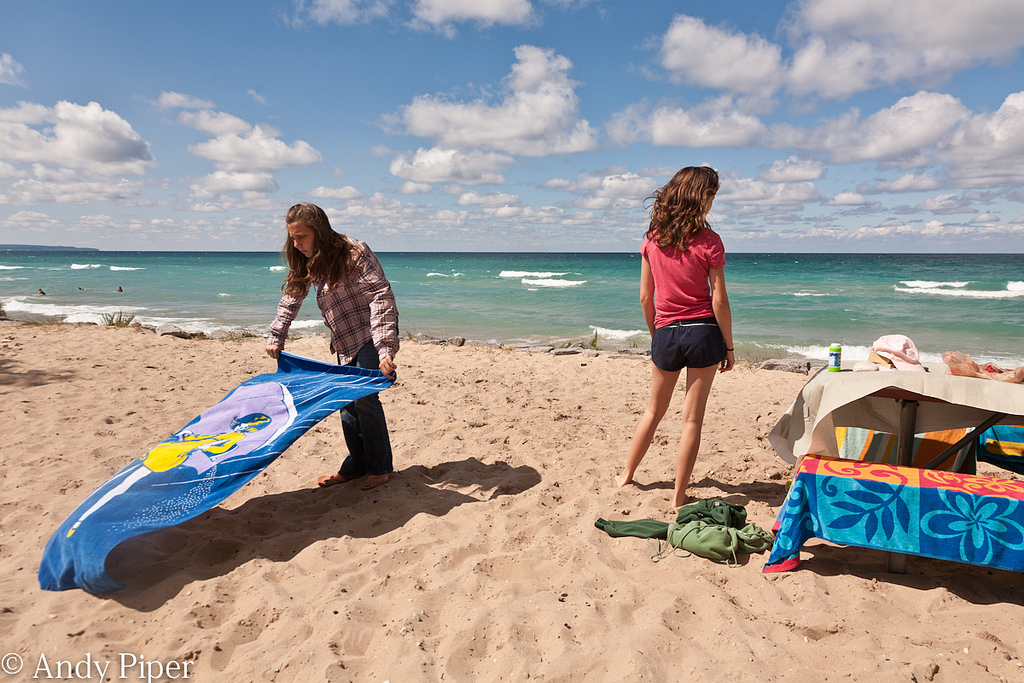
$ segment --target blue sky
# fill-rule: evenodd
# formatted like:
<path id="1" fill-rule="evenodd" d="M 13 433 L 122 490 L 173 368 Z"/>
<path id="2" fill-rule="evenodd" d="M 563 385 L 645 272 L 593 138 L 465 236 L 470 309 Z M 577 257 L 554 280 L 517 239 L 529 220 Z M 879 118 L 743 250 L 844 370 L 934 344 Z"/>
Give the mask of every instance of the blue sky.
<path id="1" fill-rule="evenodd" d="M 179 2 L 8 0 L 0 5 L 0 242 L 159 250 L 276 250 L 284 239 L 283 213 L 293 203 L 310 200 L 326 208 L 336 229 L 365 240 L 377 251 L 632 251 L 646 228 L 645 199 L 681 166 L 708 164 L 719 170 L 723 184 L 711 218 L 730 251 L 1024 252 L 1024 3 L 1016 0 L 801 0 L 791 2 L 599 0 L 310 0 Z"/>

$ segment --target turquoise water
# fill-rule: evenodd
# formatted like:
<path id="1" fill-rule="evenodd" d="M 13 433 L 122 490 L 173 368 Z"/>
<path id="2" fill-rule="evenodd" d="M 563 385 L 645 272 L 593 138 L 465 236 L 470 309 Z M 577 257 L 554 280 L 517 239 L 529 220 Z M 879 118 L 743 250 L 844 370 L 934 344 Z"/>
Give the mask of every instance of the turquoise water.
<path id="1" fill-rule="evenodd" d="M 926 360 L 939 361 L 944 350 L 961 350 L 979 359 L 1007 365 L 1024 365 L 1024 255 L 729 254 L 726 275 L 739 351 L 751 357 L 798 355 L 824 360 L 829 342 L 842 342 L 846 359 L 866 358 L 869 344 L 883 334 L 900 333 L 912 337 Z M 507 343 L 553 343 L 591 339 L 596 331 L 600 348 L 647 347 L 649 340 L 638 305 L 639 255 L 632 254 L 381 253 L 380 257 L 397 296 L 403 333 L 424 333 Z M 214 331 L 244 329 L 265 333 L 273 317 L 284 273 L 277 253 L 123 252 L 0 252 L 0 302 L 11 317 L 60 316 L 70 322 L 101 322 L 103 314 L 132 313 L 142 323 L 172 322 L 190 330 Z M 325 332 L 312 298 L 304 306 L 294 331 Z"/>

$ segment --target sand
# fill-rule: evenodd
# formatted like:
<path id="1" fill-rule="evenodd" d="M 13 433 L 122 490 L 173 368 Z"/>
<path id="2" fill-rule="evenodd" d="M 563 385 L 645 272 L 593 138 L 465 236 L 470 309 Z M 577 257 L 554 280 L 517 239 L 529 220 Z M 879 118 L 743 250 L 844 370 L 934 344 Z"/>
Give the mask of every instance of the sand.
<path id="1" fill-rule="evenodd" d="M 36 574 L 43 547 L 53 530 L 95 487 L 251 376 L 274 370 L 260 340 L 185 340 L 141 330 L 94 325 L 0 325 L 0 487 L 0 652 L 19 655 L 25 670 L 4 680 L 56 677 L 61 661 L 80 674 L 109 663 L 105 680 L 145 680 L 158 662 L 171 680 L 230 681 L 872 681 L 1024 681 L 1024 587 L 1017 573 L 911 557 L 904 576 L 886 573 L 886 554 L 809 541 L 795 573 L 763 575 L 764 555 L 747 556 L 734 568 L 692 556 L 652 561 L 653 549 L 641 538 L 612 538 L 593 526 L 596 518 L 670 520 L 674 450 L 680 429 L 675 404 L 631 487 L 612 486 L 649 388 L 647 361 L 608 357 L 556 356 L 503 349 L 402 344 L 398 383 L 383 394 L 400 476 L 382 488 L 363 493 L 358 483 L 317 490 L 316 477 L 335 470 L 344 451 L 340 421 L 333 415 L 306 434 L 264 472 L 221 505 L 181 525 L 121 544 L 107 561 L 110 574 L 131 586 L 106 596 L 39 590 Z M 715 381 L 690 495 L 721 498 L 747 506 L 749 520 L 769 529 L 783 498 L 789 471 L 764 438 L 807 377 L 740 366 Z M 292 353 L 330 361 L 324 338 L 308 337 L 288 344 Z"/>

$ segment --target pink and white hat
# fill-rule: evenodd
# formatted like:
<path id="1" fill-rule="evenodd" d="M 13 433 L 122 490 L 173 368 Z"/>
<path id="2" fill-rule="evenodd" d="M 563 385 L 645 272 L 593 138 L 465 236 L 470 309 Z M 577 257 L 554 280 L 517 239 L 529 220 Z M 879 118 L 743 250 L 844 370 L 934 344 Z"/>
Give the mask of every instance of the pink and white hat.
<path id="1" fill-rule="evenodd" d="M 921 365 L 919 353 L 913 341 L 904 335 L 894 334 L 882 336 L 871 345 L 870 350 L 890 362 L 898 370 L 905 370 L 922 372 L 926 369 Z"/>

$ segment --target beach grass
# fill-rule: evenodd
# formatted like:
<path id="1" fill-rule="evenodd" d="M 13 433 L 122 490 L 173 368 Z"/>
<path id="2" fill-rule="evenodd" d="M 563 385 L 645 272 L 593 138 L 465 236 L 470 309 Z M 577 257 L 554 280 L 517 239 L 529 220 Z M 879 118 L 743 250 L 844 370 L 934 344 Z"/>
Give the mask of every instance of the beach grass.
<path id="1" fill-rule="evenodd" d="M 125 315 L 123 311 L 119 311 L 115 314 L 111 313 L 101 315 L 104 326 L 123 327 L 127 327 L 133 324 L 135 316 L 132 314 Z"/>

